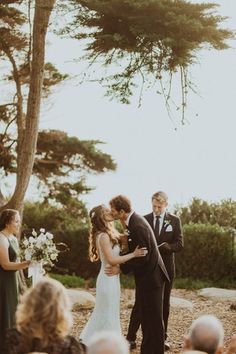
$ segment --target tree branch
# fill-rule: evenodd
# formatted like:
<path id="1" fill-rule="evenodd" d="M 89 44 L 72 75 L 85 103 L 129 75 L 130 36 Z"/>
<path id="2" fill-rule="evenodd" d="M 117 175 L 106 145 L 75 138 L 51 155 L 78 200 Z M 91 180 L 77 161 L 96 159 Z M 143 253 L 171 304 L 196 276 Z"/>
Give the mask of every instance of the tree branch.
<path id="1" fill-rule="evenodd" d="M 21 89 L 20 77 L 18 69 L 15 60 L 11 51 L 8 45 L 2 40 L 1 39 L 2 47 L 2 48 L 12 65 L 13 71 L 13 78 L 15 82 L 16 86 L 16 91 L 17 101 L 16 106 L 17 112 L 16 116 L 18 133 L 18 140 L 17 145 L 18 155 L 17 160 L 19 161 L 20 157 L 20 153 L 22 149 L 22 144 L 24 137 L 24 126 L 23 105 L 23 97 Z"/>

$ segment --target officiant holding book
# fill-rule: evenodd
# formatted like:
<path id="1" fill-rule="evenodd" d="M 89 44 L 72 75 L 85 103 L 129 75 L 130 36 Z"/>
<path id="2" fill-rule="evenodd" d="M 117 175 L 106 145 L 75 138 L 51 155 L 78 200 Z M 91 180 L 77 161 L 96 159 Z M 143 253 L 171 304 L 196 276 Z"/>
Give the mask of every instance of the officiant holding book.
<path id="1" fill-rule="evenodd" d="M 167 339 L 167 332 L 170 303 L 170 296 L 175 274 L 175 260 L 174 253 L 181 251 L 183 248 L 183 237 L 181 223 L 179 217 L 168 212 L 167 213 L 168 197 L 166 193 L 162 191 L 159 191 L 152 195 L 152 212 L 144 216 L 152 228 L 154 232 L 158 247 L 163 260 L 171 282 L 165 281 L 163 301 L 163 316 L 165 331 L 165 350 L 170 349 L 170 345 Z M 139 307 L 136 300 L 131 313 L 130 322 L 128 330 L 127 339 L 130 343 L 131 350 L 136 347 L 135 339 L 137 331 L 140 325 L 140 320 Z"/>

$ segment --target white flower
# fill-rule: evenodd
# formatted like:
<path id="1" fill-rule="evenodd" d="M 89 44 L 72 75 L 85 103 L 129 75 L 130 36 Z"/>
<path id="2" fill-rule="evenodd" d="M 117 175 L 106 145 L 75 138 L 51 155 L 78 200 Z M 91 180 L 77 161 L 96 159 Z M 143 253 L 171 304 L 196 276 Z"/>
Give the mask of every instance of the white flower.
<path id="1" fill-rule="evenodd" d="M 50 232 L 46 232 L 46 237 L 51 240 L 53 239 L 53 234 L 49 233 Z"/>
<path id="2" fill-rule="evenodd" d="M 41 249 L 42 247 L 42 243 L 39 241 L 37 241 L 35 245 L 36 248 Z"/>
<path id="3" fill-rule="evenodd" d="M 31 260 L 32 256 L 31 252 L 27 249 L 25 251 L 25 260 L 27 261 Z"/>
<path id="4" fill-rule="evenodd" d="M 36 242 L 35 238 L 31 236 L 29 238 L 29 242 L 33 244 L 34 243 Z M 33 232 L 32 233 L 33 235 Z"/>
<path id="5" fill-rule="evenodd" d="M 26 248 L 29 244 L 29 242 L 26 238 L 23 242 L 24 246 L 26 246 Z"/>
<path id="6" fill-rule="evenodd" d="M 44 228 L 41 228 L 38 235 L 34 228 L 29 238 L 24 238 L 21 244 L 22 249 L 21 250 L 21 255 L 24 260 L 29 260 L 32 262 L 40 263 L 41 261 L 42 266 L 47 265 L 53 266 L 53 263 L 57 260 L 59 252 L 56 247 L 56 245 L 53 240 L 53 234 L 49 232 L 46 232 Z"/>
<path id="7" fill-rule="evenodd" d="M 57 254 L 56 253 L 52 253 L 50 256 L 51 260 L 56 260 L 57 258 Z"/>
<path id="8" fill-rule="evenodd" d="M 37 235 L 36 231 L 34 230 L 36 229 L 33 229 L 32 234 L 35 238 Z"/>
<path id="9" fill-rule="evenodd" d="M 42 242 L 43 244 L 46 240 L 46 235 L 42 233 L 38 236 L 37 241 L 38 242 Z"/>

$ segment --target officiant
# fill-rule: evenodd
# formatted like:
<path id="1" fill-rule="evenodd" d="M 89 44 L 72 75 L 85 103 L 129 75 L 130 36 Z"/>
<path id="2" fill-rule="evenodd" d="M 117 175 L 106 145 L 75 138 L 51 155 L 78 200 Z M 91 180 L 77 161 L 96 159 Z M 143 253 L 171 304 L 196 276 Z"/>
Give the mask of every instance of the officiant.
<path id="1" fill-rule="evenodd" d="M 165 332 L 165 350 L 171 349 L 167 333 L 170 304 L 170 296 L 175 275 L 175 259 L 174 254 L 182 250 L 183 248 L 183 238 L 181 222 L 178 216 L 172 214 L 167 211 L 168 201 L 168 197 L 166 193 L 162 191 L 159 191 L 152 195 L 152 212 L 144 216 L 152 228 L 154 232 L 158 247 L 170 279 L 169 283 L 166 279 L 165 281 L 163 299 L 163 317 Z M 136 300 L 131 313 L 130 321 L 127 335 L 127 339 L 130 343 L 130 348 L 135 350 L 136 346 L 135 340 L 137 331 L 140 325 L 140 320 L 139 307 Z"/>

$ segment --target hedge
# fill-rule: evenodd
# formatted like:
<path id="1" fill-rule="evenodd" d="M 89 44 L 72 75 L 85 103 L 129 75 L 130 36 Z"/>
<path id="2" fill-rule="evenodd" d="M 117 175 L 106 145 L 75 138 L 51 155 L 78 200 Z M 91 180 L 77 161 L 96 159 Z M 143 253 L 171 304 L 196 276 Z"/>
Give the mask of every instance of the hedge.
<path id="1" fill-rule="evenodd" d="M 176 265 L 177 277 L 182 278 L 187 278 L 189 277 L 199 279 L 219 280 L 224 277 L 236 279 L 236 265 L 235 244 L 231 229 L 225 229 L 217 225 L 203 224 L 188 224 L 183 226 L 184 240 L 184 248 L 180 253 L 176 254 Z"/>

